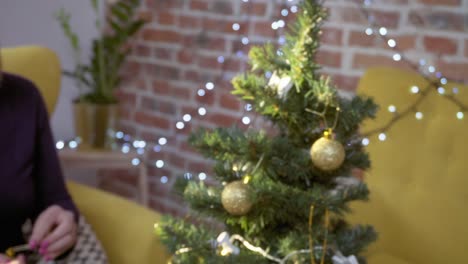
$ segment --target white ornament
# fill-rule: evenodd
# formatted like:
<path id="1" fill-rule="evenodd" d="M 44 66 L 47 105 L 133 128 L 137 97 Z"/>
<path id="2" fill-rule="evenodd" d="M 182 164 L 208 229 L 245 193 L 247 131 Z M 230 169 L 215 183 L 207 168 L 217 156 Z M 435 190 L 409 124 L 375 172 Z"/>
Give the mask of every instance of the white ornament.
<path id="1" fill-rule="evenodd" d="M 362 183 L 361 182 L 360 180 L 353 176 L 340 176 L 335 179 L 336 185 L 337 183 L 336 187 L 329 192 L 331 196 L 336 196 L 338 193 L 357 186 Z"/>
<path id="2" fill-rule="evenodd" d="M 343 256 L 341 252 L 337 251 L 333 257 L 332 258 L 333 264 L 359 264 L 357 258 L 353 255 L 347 257 Z"/>
<path id="3" fill-rule="evenodd" d="M 217 246 L 221 246 L 221 250 L 220 254 L 223 256 L 227 256 L 232 254 L 237 255 L 240 253 L 240 249 L 231 243 L 229 233 L 225 232 L 223 232 L 216 238 Z"/>
<path id="4" fill-rule="evenodd" d="M 270 78 L 268 84 L 268 86 L 276 91 L 279 98 L 281 99 L 285 99 L 287 94 L 291 88 L 292 88 L 294 83 L 291 77 L 289 76 L 279 76 L 277 72 L 275 71 Z"/>

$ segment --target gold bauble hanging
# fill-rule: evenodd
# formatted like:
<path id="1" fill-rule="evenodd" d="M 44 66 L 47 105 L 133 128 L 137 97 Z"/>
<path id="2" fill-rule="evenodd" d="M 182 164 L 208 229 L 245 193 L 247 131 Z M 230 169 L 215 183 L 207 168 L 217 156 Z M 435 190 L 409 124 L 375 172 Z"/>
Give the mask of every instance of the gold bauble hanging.
<path id="1" fill-rule="evenodd" d="M 226 211 L 232 215 L 239 216 L 246 215 L 250 210 L 253 204 L 253 198 L 252 191 L 248 184 L 246 184 L 242 181 L 235 181 L 226 185 L 223 190 L 221 196 L 221 200 L 222 204 Z"/>
<path id="2" fill-rule="evenodd" d="M 339 142 L 331 138 L 331 132 L 326 132 L 324 136 L 316 141 L 315 141 L 310 150 L 310 153 L 313 164 L 321 170 L 326 171 L 332 171 L 337 169 L 343 164 L 345 157 L 345 151 L 343 145 Z"/>

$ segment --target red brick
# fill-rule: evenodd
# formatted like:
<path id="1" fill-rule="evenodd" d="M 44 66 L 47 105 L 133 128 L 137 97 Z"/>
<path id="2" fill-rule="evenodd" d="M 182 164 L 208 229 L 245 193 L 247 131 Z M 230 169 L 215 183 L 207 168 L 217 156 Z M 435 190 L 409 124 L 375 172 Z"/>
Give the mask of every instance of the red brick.
<path id="1" fill-rule="evenodd" d="M 211 11 L 218 14 L 231 15 L 233 14 L 233 3 L 229 1 L 212 1 L 211 6 Z"/>
<path id="2" fill-rule="evenodd" d="M 154 48 L 153 51 L 154 57 L 158 59 L 171 60 L 174 56 L 175 51 L 173 49 L 165 48 Z"/>
<path id="3" fill-rule="evenodd" d="M 204 17 L 202 22 L 202 26 L 204 30 L 217 32 L 221 32 L 234 34 L 239 35 L 246 34 L 248 29 L 247 25 L 245 22 L 241 22 L 237 20 L 222 20 L 213 18 L 205 17 Z M 240 29 L 238 31 L 234 31 L 232 27 L 234 23 L 238 23 L 240 25 Z"/>
<path id="4" fill-rule="evenodd" d="M 155 29 L 144 29 L 143 32 L 143 38 L 145 41 L 158 42 L 171 42 L 178 43 L 181 39 L 180 35 L 178 32 L 169 30 Z"/>
<path id="5" fill-rule="evenodd" d="M 331 10 L 330 14 L 330 18 L 335 22 L 349 23 L 353 24 L 368 25 L 369 23 L 367 19 L 364 15 L 359 8 L 353 7 L 336 7 Z M 375 18 L 376 22 L 381 26 L 389 28 L 397 28 L 400 18 L 399 12 L 395 11 L 377 11 L 373 10 L 372 14 Z"/>
<path id="6" fill-rule="evenodd" d="M 205 95 L 201 97 L 197 95 L 196 98 L 196 102 L 200 104 L 207 105 L 213 105 L 215 101 L 215 97 L 213 93 L 214 92 L 206 92 L 206 94 Z"/>
<path id="7" fill-rule="evenodd" d="M 336 52 L 321 50 L 318 51 L 316 58 L 318 63 L 323 66 L 327 66 L 331 67 L 340 68 L 341 66 L 341 59 L 342 57 L 340 52 Z"/>
<path id="8" fill-rule="evenodd" d="M 209 9 L 209 3 L 207 1 L 191 0 L 189 8 L 194 11 L 208 11 Z"/>
<path id="9" fill-rule="evenodd" d="M 252 1 L 249 1 L 249 3 L 243 4 L 242 5 L 242 9 L 241 9 L 243 14 L 247 14 L 251 16 L 262 17 L 266 15 L 267 7 L 267 3 L 256 3 Z"/>
<path id="10" fill-rule="evenodd" d="M 343 44 L 343 30 L 341 29 L 329 27 L 323 27 L 322 30 L 321 41 L 322 45 L 333 45 L 338 46 Z"/>
<path id="11" fill-rule="evenodd" d="M 348 91 L 356 91 L 359 80 L 359 77 L 344 75 L 346 74 L 338 74 L 334 73 L 336 74 L 326 74 L 330 76 L 331 83 L 335 85 L 337 89 Z"/>
<path id="12" fill-rule="evenodd" d="M 468 62 L 462 63 L 454 63 L 448 62 L 441 60 L 435 65 L 437 65 L 437 69 L 442 72 L 444 76 L 456 82 L 466 82 L 467 78 L 468 68 Z"/>
<path id="13" fill-rule="evenodd" d="M 152 127 L 156 127 L 162 129 L 168 129 L 171 125 L 171 124 L 170 120 L 164 117 L 159 116 L 152 114 L 150 114 L 145 112 L 137 111 L 135 114 L 135 121 L 141 124 L 146 125 Z"/>
<path id="14" fill-rule="evenodd" d="M 161 95 L 166 95 L 170 93 L 169 90 L 169 83 L 166 81 L 158 80 L 154 80 L 156 81 L 153 81 L 152 85 L 154 93 L 155 93 L 160 96 Z"/>
<path id="15" fill-rule="evenodd" d="M 116 92 L 120 104 L 134 106 L 136 105 L 136 94 L 132 92 L 124 91 L 121 89 Z"/>
<path id="16" fill-rule="evenodd" d="M 141 97 L 141 108 L 144 110 L 149 111 L 158 112 L 166 114 L 175 114 L 176 110 L 176 106 L 172 102 L 168 102 L 156 97 L 155 98 L 146 96 Z"/>
<path id="17" fill-rule="evenodd" d="M 457 41 L 452 39 L 441 37 L 424 36 L 424 46 L 426 50 L 426 51 L 441 54 L 455 54 L 457 51 Z"/>
<path id="18" fill-rule="evenodd" d="M 199 28 L 201 25 L 201 21 L 202 21 L 200 17 L 198 17 L 187 15 L 181 15 L 179 18 L 179 20 L 178 25 L 183 28 Z"/>
<path id="19" fill-rule="evenodd" d="M 241 105 L 239 99 L 235 96 L 231 94 L 222 94 L 220 98 L 220 105 L 223 109 L 224 108 L 237 111 L 241 109 Z"/>
<path id="20" fill-rule="evenodd" d="M 451 12 L 439 11 L 432 11 L 432 9 L 422 9 L 420 10 L 414 10 L 409 13 L 409 21 L 410 25 L 422 29 L 426 28 L 431 29 L 445 30 L 454 31 L 465 31 L 465 15 Z"/>
<path id="21" fill-rule="evenodd" d="M 107 178 L 107 180 L 116 180 L 127 183 L 128 184 L 136 187 L 138 183 L 138 176 L 136 170 L 109 169 L 105 169 L 107 170 L 101 170 L 98 172 L 100 179 Z"/>
<path id="22" fill-rule="evenodd" d="M 138 56 L 142 57 L 146 57 L 150 56 L 151 52 L 151 49 L 149 47 L 142 45 L 136 45 L 134 48 L 135 54 Z"/>
<path id="23" fill-rule="evenodd" d="M 153 18 L 152 13 L 150 11 L 146 10 L 142 11 L 141 10 L 138 14 L 138 16 L 139 18 L 144 20 L 148 22 L 151 22 Z"/>
<path id="24" fill-rule="evenodd" d="M 388 66 L 408 69 L 410 68 L 408 65 L 401 61 L 395 61 L 389 56 L 381 55 L 377 55 L 363 54 L 357 53 L 359 54 L 354 54 L 353 61 L 353 68 L 356 69 L 366 69 L 370 67 L 379 66 Z"/>
<path id="25" fill-rule="evenodd" d="M 209 121 L 218 126 L 223 127 L 230 127 L 236 124 L 239 124 L 239 118 L 233 116 L 220 113 L 209 114 Z"/>
<path id="26" fill-rule="evenodd" d="M 275 36 L 275 33 L 273 29 L 272 28 L 272 21 L 268 20 L 269 21 L 262 21 L 254 22 L 253 29 L 254 27 L 253 34 L 257 36 L 269 37 L 271 38 Z"/>
<path id="27" fill-rule="evenodd" d="M 348 44 L 351 46 L 366 47 L 380 48 L 391 49 L 385 41 L 385 40 L 375 35 L 371 35 L 369 36 L 364 33 L 364 31 L 354 31 L 349 34 Z M 416 44 L 416 35 L 402 35 L 400 36 L 388 36 L 395 40 L 397 44 L 397 49 L 404 51 L 414 49 Z"/>
<path id="28" fill-rule="evenodd" d="M 182 63 L 183 64 L 189 64 L 193 63 L 194 59 L 194 55 L 192 51 L 187 50 L 183 49 L 178 52 L 177 57 L 178 62 Z"/>
<path id="29" fill-rule="evenodd" d="M 157 17 L 157 20 L 158 24 L 163 25 L 168 25 L 175 24 L 176 20 L 177 17 L 175 15 L 170 12 L 160 12 Z"/>

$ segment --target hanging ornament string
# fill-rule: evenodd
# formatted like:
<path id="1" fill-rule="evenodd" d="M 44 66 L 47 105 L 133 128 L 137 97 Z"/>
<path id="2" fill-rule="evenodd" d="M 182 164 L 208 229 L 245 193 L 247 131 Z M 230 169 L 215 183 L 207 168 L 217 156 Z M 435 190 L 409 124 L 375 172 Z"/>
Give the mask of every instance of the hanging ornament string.
<path id="1" fill-rule="evenodd" d="M 314 207 L 313 203 L 310 207 L 309 216 L 309 244 L 310 250 L 311 264 L 316 264 L 315 259 L 314 249 L 313 234 L 313 217 L 315 205 Z M 329 210 L 325 208 L 325 234 L 323 244 L 321 248 L 322 250 L 322 255 L 320 264 L 324 264 L 325 263 L 325 259 L 327 248 L 328 233 L 329 225 Z"/>

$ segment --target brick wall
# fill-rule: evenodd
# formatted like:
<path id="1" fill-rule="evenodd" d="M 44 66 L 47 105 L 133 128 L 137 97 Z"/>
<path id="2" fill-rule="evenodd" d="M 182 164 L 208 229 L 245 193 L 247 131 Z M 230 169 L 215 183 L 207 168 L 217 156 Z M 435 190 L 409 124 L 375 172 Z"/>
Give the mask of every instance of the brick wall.
<path id="1" fill-rule="evenodd" d="M 291 8 L 295 1 L 250 0 L 146 0 L 140 14 L 150 21 L 133 43 L 133 53 L 124 72 L 125 82 L 121 89 L 122 131 L 153 143 L 162 137 L 167 138 L 168 142 L 160 152 L 150 151 L 147 162 L 150 166 L 151 207 L 161 211 L 175 214 L 180 213 L 183 205 L 168 193 L 176 176 L 189 172 L 196 178 L 201 171 L 210 174 L 209 163 L 187 146 L 186 139 L 188 134 L 198 127 L 230 126 L 234 123 L 246 127 L 241 121 L 242 116 L 250 116 L 257 126 L 260 121 L 245 110 L 245 105 L 229 94 L 230 88 L 229 81 L 233 75 L 246 69 L 246 54 L 250 46 L 268 41 L 278 41 L 284 29 L 272 30 L 272 22 L 282 19 L 287 23 L 294 18 Z M 468 0 L 372 0 L 369 10 L 375 21 L 388 29 L 388 37 L 397 40 L 397 46 L 414 62 L 423 59 L 451 78 L 468 81 Z M 368 36 L 365 32 L 369 22 L 352 0 L 327 0 L 326 4 L 330 10 L 330 18 L 323 30 L 322 47 L 317 59 L 323 64 L 323 72 L 332 76 L 335 83 L 345 91 L 351 92 L 355 90 L 359 78 L 365 69 L 372 66 L 385 65 L 408 68 L 404 63 L 391 60 L 394 53 L 385 42 L 374 35 Z M 128 197 L 134 197 L 136 193 L 136 177 L 125 172 L 107 172 L 100 177 L 101 187 Z M 153 165 L 156 160 L 164 160 L 164 167 L 158 169 Z M 205 90 L 206 82 L 213 82 L 214 90 Z M 184 114 L 191 114 L 192 122 L 183 122 Z M 204 117 L 198 114 L 199 107 L 204 107 L 207 113 Z M 176 129 L 177 121 L 186 125 L 183 129 Z M 283 8 L 290 14 L 286 17 L 281 15 Z M 233 29 L 234 22 L 240 26 L 237 31 Z M 220 56 L 224 56 L 224 63 L 219 63 Z M 206 94 L 199 97 L 199 89 Z"/>

